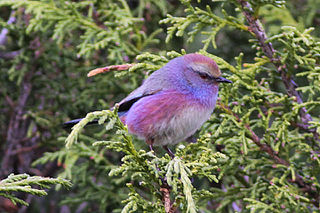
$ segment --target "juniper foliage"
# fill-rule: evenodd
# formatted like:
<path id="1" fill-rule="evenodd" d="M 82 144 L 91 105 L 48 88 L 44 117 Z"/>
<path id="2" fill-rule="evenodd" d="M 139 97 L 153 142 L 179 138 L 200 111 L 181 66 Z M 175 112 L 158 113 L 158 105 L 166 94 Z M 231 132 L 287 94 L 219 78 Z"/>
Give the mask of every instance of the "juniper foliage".
<path id="1" fill-rule="evenodd" d="M 32 16 L 27 33 L 41 32 L 58 43 L 57 49 L 70 40 L 78 45 L 77 55 L 86 57 L 83 64 L 88 70 L 92 65 L 107 64 L 97 59 L 90 63 L 86 59 L 95 58 L 94 50 L 103 53 L 108 44 L 108 65 L 124 63 L 124 54 L 134 65 L 127 71 L 121 71 L 96 78 L 95 88 L 83 82 L 79 87 L 87 89 L 80 104 L 71 106 L 100 104 L 101 108 L 110 108 L 114 103 L 103 101 L 101 93 L 108 86 L 111 92 L 120 96 L 136 87 L 141 80 L 173 58 L 185 54 L 200 39 L 202 44 L 196 47 L 198 52 L 214 59 L 227 77 L 235 83 L 221 87 L 216 110 L 200 131 L 197 143 L 183 142 L 175 147 L 176 156 L 173 160 L 159 148 L 154 154 L 140 141 L 129 134 L 117 116 L 117 107 L 113 110 L 92 111 L 67 135 L 63 134 L 58 140 L 61 144 L 66 140 L 66 147 L 54 152 L 48 152 L 33 165 L 44 164 L 54 160 L 64 166 L 59 177 L 70 179 L 74 184 L 72 193 L 61 202 L 75 209 L 84 202 L 91 208 L 101 211 L 128 212 L 207 212 L 314 212 L 319 211 L 320 145 L 319 95 L 320 85 L 320 52 L 319 31 L 311 26 L 319 22 L 319 13 L 312 9 L 320 6 L 317 1 L 310 1 L 300 9 L 293 9 L 300 1 L 255 1 L 235 0 L 214 2 L 181 0 L 183 10 L 171 11 L 167 1 L 140 1 L 137 7 L 130 5 L 125 1 L 116 1 L 107 6 L 99 1 L 81 1 L 66 4 L 60 1 L 1 1 L 0 6 L 24 7 Z M 158 42 L 157 38 L 163 36 L 159 30 L 139 34 L 142 28 L 154 23 L 140 18 L 148 13 L 141 8 L 147 5 L 161 10 L 159 17 L 169 11 L 168 17 L 163 17 L 159 24 L 167 25 L 166 42 L 170 44 L 181 36 L 188 50 L 167 51 L 160 47 L 153 49 L 148 45 Z M 98 118 L 103 127 L 84 128 L 87 123 Z M 72 40 L 75 32 L 82 34 L 79 40 Z M 130 81 L 133 85 L 127 86 L 118 81 Z M 242 49 L 238 39 L 242 40 L 247 47 Z M 109 100 L 120 98 L 109 94 Z M 93 96 L 100 101 L 92 103 Z M 282 16 L 277 15 L 276 11 L 281 11 Z M 64 23 L 71 23 L 72 29 Z M 8 28 L 13 27 L 0 22 Z"/>
<path id="2" fill-rule="evenodd" d="M 9 199 L 15 204 L 20 204 L 28 206 L 29 204 L 23 200 L 16 197 L 13 192 L 22 192 L 31 194 L 39 196 L 43 196 L 47 195 L 47 191 L 43 190 L 51 187 L 50 186 L 50 185 L 55 184 L 60 184 L 66 187 L 70 188 L 72 185 L 70 181 L 60 178 L 48 178 L 36 176 L 31 176 L 27 174 L 21 174 L 17 175 L 11 174 L 5 179 L 0 181 L 0 196 L 2 196 Z M 39 189 L 31 187 L 35 185 L 45 189 L 43 189 Z"/>

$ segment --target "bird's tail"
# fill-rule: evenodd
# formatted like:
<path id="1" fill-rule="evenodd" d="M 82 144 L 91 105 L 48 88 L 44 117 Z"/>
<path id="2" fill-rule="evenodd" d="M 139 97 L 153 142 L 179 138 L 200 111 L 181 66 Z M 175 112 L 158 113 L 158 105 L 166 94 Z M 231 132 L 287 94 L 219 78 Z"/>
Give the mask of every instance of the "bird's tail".
<path id="1" fill-rule="evenodd" d="M 68 129 L 72 128 L 73 126 L 80 122 L 83 118 L 79 118 L 81 119 L 76 119 L 63 123 L 63 128 Z M 94 120 L 90 122 L 86 125 L 97 124 L 98 122 L 98 120 Z"/>

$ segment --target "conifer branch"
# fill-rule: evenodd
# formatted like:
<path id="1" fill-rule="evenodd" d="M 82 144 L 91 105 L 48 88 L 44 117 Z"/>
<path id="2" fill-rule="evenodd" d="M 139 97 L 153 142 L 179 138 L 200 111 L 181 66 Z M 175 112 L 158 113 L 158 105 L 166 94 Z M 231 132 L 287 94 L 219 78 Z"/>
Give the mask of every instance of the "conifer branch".
<path id="1" fill-rule="evenodd" d="M 0 102 L 0 113 L 3 123 L 7 120 L 14 120 L 18 128 L 13 135 L 14 126 L 4 125 L 0 129 L 6 139 L 10 128 L 12 141 L 19 145 L 11 147 L 3 158 L 10 164 L 8 171 L 24 172 L 25 168 L 37 175 L 46 176 L 58 167 L 63 167 L 59 176 L 73 180 L 76 193 L 64 197 L 62 203 L 80 209 L 86 208 L 96 212 L 108 211 L 170 213 L 177 212 L 220 211 L 291 212 L 317 212 L 319 207 L 319 175 L 320 155 L 315 144 L 320 130 L 319 114 L 320 72 L 320 53 L 319 30 L 310 35 L 312 28 L 301 30 L 306 26 L 311 26 L 311 19 L 316 19 L 312 12 L 308 13 L 309 21 L 301 20 L 306 13 L 297 15 L 300 9 L 292 9 L 291 1 L 275 0 L 237 0 L 209 4 L 205 1 L 180 0 L 181 5 L 157 0 L 125 1 L 81 1 L 77 2 L 45 1 L 1 0 L 0 6 L 4 13 L 0 22 L 1 29 L 8 29 L 6 51 L 0 54 L 3 84 L 0 90 L 4 101 Z M 67 147 L 51 153 L 46 153 L 32 165 L 50 163 L 44 167 L 29 168 L 29 163 L 47 149 L 39 140 L 63 142 L 65 134 L 55 125 L 69 116 L 80 115 L 94 106 L 106 110 L 116 101 L 134 89 L 145 76 L 159 69 L 171 59 L 186 54 L 184 50 L 178 52 L 166 50 L 179 48 L 189 49 L 212 58 L 234 84 L 220 86 L 219 98 L 226 107 L 220 107 L 225 120 L 213 115 L 200 131 L 197 143 L 182 143 L 176 146 L 175 153 L 176 158 L 172 159 L 159 148 L 151 152 L 128 134 L 127 127 L 122 125 L 116 111 L 112 112 L 108 110 L 89 113 L 73 130 L 67 139 Z M 81 71 L 107 62 L 104 68 L 98 68 L 93 74 L 114 70 L 115 78 L 101 79 L 93 84 L 83 76 Z M 26 85 L 24 77 L 36 66 L 31 82 L 33 86 L 20 116 L 16 115 L 24 91 L 14 89 Z M 167 27 L 167 40 L 180 36 L 179 43 L 164 48 L 163 43 L 156 45 L 164 35 L 156 36 L 161 30 L 154 25 L 168 13 L 168 17 L 160 23 L 172 25 Z M 16 24 L 9 24 L 2 19 L 10 15 L 10 11 L 16 11 Z M 34 198 L 33 194 L 19 192 L 21 200 L 29 204 Z M 82 128 L 93 119 L 106 128 Z M 258 49 L 250 52 L 246 42 L 248 33 L 254 38 L 253 48 Z M 133 85 L 121 84 L 118 77 L 129 77 Z M 267 38 L 264 26 L 256 18 L 263 15 L 263 21 L 270 30 Z M 245 51 L 235 58 L 236 66 L 227 63 L 238 51 Z M 315 10 L 320 4 L 310 0 L 305 2 Z M 277 23 L 288 24 L 288 20 L 302 25 L 281 26 Z M 305 121 L 304 108 L 314 121 Z M 40 188 L 36 183 L 29 187 L 37 193 Z M 302 82 L 298 88 L 292 78 Z M 154 6 L 162 11 L 159 18 Z M 211 47 L 216 48 L 215 52 L 218 56 L 211 54 Z M 236 3 L 238 8 L 228 6 L 229 3 Z M 24 128 L 27 134 L 17 136 Z M 57 199 L 53 198 L 51 207 L 56 205 Z M 0 190 L 0 194 L 12 194 Z M 15 154 L 18 161 L 12 161 Z M 184 45 L 192 41 L 191 46 Z M 61 143 L 55 143 L 58 149 Z M 137 62 L 132 66 L 127 63 Z M 299 102 L 296 95 L 304 102 Z"/>
<path id="2" fill-rule="evenodd" d="M 261 140 L 252 129 L 249 124 L 243 124 L 246 129 L 250 134 L 250 137 L 255 144 L 263 151 L 267 153 L 277 164 L 281 164 L 289 168 L 290 164 L 290 163 L 284 159 L 281 158 L 271 146 L 265 143 L 261 143 Z M 303 177 L 296 173 L 295 175 L 296 179 L 291 179 L 290 182 L 296 183 L 300 188 L 303 192 L 306 192 L 315 199 L 311 202 L 318 208 L 319 208 L 320 199 L 320 195 L 319 192 L 317 192 L 316 188 L 311 186 L 303 180 Z M 243 123 L 239 116 L 234 112 L 227 106 L 220 102 L 216 103 L 227 113 L 235 117 L 238 123 Z"/>
<path id="3" fill-rule="evenodd" d="M 254 12 L 249 2 L 242 0 L 238 0 L 242 8 L 242 11 L 245 16 L 248 23 L 249 23 L 250 29 L 255 35 L 258 40 L 263 52 L 270 60 L 276 68 L 280 74 L 288 94 L 291 97 L 295 97 L 295 101 L 300 104 L 304 103 L 303 102 L 302 97 L 296 89 L 297 85 L 293 79 L 288 73 L 288 69 L 287 69 L 286 65 L 281 64 L 280 58 L 275 55 L 275 50 L 273 47 L 271 42 L 267 42 L 268 38 L 259 20 L 254 16 Z M 311 116 L 307 111 L 306 107 L 301 107 L 299 112 L 301 119 L 305 126 L 309 127 L 310 126 L 309 122 L 313 120 Z M 314 138 L 319 142 L 319 136 L 317 132 L 313 129 L 309 129 L 309 132 L 312 132 L 314 134 Z"/>
<path id="4" fill-rule="evenodd" d="M 32 186 L 32 185 L 36 185 L 41 187 L 43 188 L 47 188 L 51 187 L 48 185 L 56 184 L 60 184 L 67 188 L 71 187 L 72 184 L 67 180 L 60 178 L 51 178 L 35 176 L 32 177 L 27 174 L 21 174 L 17 175 L 11 174 L 5 179 L 0 181 L 0 195 L 9 199 L 15 204 L 19 203 L 20 204 L 28 206 L 28 203 L 21 199 L 16 197 L 13 193 L 14 192 L 23 192 L 28 193 L 33 195 L 42 196 L 47 195 L 46 191 L 42 189 L 37 189 L 33 187 Z"/>

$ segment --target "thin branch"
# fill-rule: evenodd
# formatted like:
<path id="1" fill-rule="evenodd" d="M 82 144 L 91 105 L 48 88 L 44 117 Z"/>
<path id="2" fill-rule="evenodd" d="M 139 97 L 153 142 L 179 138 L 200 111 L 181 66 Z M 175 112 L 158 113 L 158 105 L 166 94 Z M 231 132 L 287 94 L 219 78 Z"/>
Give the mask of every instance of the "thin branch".
<path id="1" fill-rule="evenodd" d="M 124 64 L 122 65 L 113 65 L 101 68 L 97 68 L 93 70 L 90 71 L 87 76 L 90 77 L 94 76 L 98 74 L 112 71 L 116 71 L 127 70 L 135 64 Z"/>
<path id="2" fill-rule="evenodd" d="M 6 95 L 5 94 L 5 98 L 7 102 L 10 106 L 12 108 L 16 107 L 15 106 L 14 102 L 11 98 L 10 96 Z"/>
<path id="3" fill-rule="evenodd" d="M 40 147 L 39 144 L 37 144 L 27 147 L 23 147 L 16 150 L 14 150 L 9 154 L 13 155 L 16 155 L 24 152 L 28 152 L 38 148 Z"/>
<path id="4" fill-rule="evenodd" d="M 167 181 L 163 181 L 163 184 L 161 186 L 160 191 L 162 194 L 162 201 L 164 205 L 165 209 L 165 212 L 168 213 L 175 213 L 176 211 L 176 210 L 172 203 L 170 199 L 170 186 L 165 182 Z"/>
<path id="5" fill-rule="evenodd" d="M 168 213 L 170 211 L 171 205 L 170 195 L 170 191 L 169 187 L 168 187 L 164 184 L 163 184 L 160 189 L 160 190 L 162 194 L 162 201 L 164 205 L 165 209 L 165 212 Z"/>

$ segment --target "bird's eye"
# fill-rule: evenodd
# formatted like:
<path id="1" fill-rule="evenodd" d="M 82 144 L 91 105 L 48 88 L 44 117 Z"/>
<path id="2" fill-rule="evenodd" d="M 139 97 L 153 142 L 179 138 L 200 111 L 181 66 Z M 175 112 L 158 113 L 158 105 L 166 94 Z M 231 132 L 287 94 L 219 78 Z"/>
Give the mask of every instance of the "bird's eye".
<path id="1" fill-rule="evenodd" d="M 199 72 L 199 76 L 203 79 L 210 79 L 210 76 L 209 75 L 205 73 Z"/>

